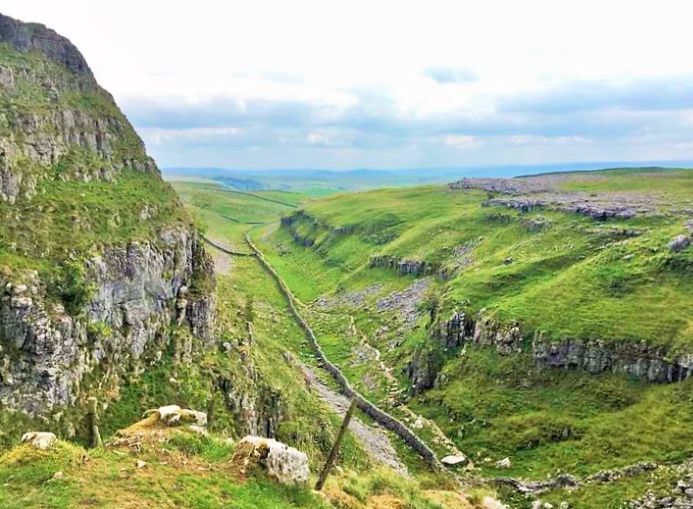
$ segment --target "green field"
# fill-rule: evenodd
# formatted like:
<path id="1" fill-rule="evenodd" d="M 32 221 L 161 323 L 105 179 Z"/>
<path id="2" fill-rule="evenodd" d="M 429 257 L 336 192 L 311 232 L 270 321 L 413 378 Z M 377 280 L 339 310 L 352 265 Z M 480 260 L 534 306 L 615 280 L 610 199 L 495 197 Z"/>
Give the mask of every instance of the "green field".
<path id="1" fill-rule="evenodd" d="M 308 316 L 328 357 L 340 367 L 360 390 L 386 406 L 394 404 L 387 396 L 391 383 L 373 360 L 361 360 L 359 350 L 364 341 L 377 350 L 405 393 L 410 382 L 404 373 L 415 352 L 430 349 L 440 360 L 442 382 L 434 389 L 408 399 L 408 407 L 434 420 L 464 452 L 477 459 L 477 466 L 485 476 L 508 474 L 492 465 L 506 455 L 512 459 L 511 475 L 539 480 L 564 471 L 579 476 L 644 461 L 679 462 L 693 453 L 693 408 L 690 403 L 691 381 L 672 385 L 653 385 L 621 375 L 536 370 L 528 352 L 505 357 L 488 348 L 469 346 L 464 351 L 441 349 L 430 336 L 453 311 L 483 314 L 502 323 L 520 322 L 527 343 L 537 330 L 554 339 L 573 338 L 611 342 L 644 342 L 668 348 L 671 353 L 693 350 L 693 260 L 690 248 L 675 253 L 666 246 L 674 236 L 685 233 L 693 194 L 693 171 L 615 171 L 572 175 L 559 183 L 559 192 L 578 191 L 601 197 L 610 193 L 645 194 L 659 199 L 657 211 L 627 219 L 600 220 L 544 208 L 526 213 L 506 208 L 481 206 L 489 193 L 480 190 L 458 191 L 439 186 L 378 190 L 338 195 L 305 203 L 290 225 L 269 224 L 253 230 L 253 238 L 296 295 L 308 306 Z M 418 300 L 416 324 L 403 329 L 400 310 L 377 310 L 378 301 L 413 284 L 421 278 L 399 275 L 395 269 L 369 267 L 372 257 L 386 255 L 398 260 L 425 261 L 435 275 L 428 276 L 429 285 Z M 640 478 L 605 486 L 592 503 L 583 491 L 548 495 L 549 500 L 573 500 L 580 507 L 614 507 L 646 481 Z M 356 304 L 348 298 L 362 294 Z M 325 307 L 325 298 L 335 303 Z"/>

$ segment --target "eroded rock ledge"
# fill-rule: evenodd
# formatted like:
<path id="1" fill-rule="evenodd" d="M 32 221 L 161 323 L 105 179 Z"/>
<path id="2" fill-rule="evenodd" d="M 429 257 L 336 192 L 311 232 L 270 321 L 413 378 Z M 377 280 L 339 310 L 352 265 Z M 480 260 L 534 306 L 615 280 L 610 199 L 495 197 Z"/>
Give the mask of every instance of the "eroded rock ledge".
<path id="1" fill-rule="evenodd" d="M 69 40 L 43 25 L 38 23 L 25 23 L 7 16 L 0 14 L 0 43 L 7 43 L 21 51 L 37 51 L 43 54 L 48 58 L 64 65 L 73 72 L 93 78 L 91 71 L 86 61 L 78 50 Z"/>
<path id="2" fill-rule="evenodd" d="M 521 330 L 520 323 L 502 324 L 483 314 L 471 317 L 462 312 L 456 312 L 447 321 L 443 321 L 434 333 L 434 340 L 442 348 L 454 348 L 469 343 L 495 348 L 500 354 L 506 355 L 529 352 L 538 368 L 543 369 L 555 368 L 578 369 L 594 374 L 606 372 L 621 373 L 654 383 L 673 383 L 685 380 L 693 376 L 693 353 L 686 353 L 673 355 L 664 347 L 636 341 L 614 341 L 571 339 L 553 340 L 540 331 L 530 335 Z M 417 393 L 433 387 L 443 362 L 435 349 L 425 348 L 417 351 L 406 371 L 413 385 L 413 392 Z"/>

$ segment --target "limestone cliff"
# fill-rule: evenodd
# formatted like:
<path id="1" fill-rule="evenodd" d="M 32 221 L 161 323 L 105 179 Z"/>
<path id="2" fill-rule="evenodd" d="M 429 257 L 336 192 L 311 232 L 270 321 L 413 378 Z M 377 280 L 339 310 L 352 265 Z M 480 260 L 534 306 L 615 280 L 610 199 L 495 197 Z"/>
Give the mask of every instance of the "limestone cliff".
<path id="1" fill-rule="evenodd" d="M 0 282 L 0 408 L 19 409 L 31 414 L 43 414 L 55 407 L 73 404 L 96 384 L 145 369 L 170 351 L 183 359 L 211 344 L 214 338 L 214 280 L 212 262 L 205 253 L 198 234 L 170 186 L 163 182 L 153 160 L 146 153 L 142 142 L 106 90 L 100 88 L 84 58 L 71 42 L 42 25 L 25 23 L 0 15 Z"/>
<path id="2" fill-rule="evenodd" d="M 441 321 L 432 332 L 432 341 L 424 344 L 415 352 L 405 371 L 412 384 L 412 393 L 418 393 L 434 387 L 443 365 L 443 352 L 469 343 L 494 348 L 503 355 L 529 353 L 538 369 L 558 368 L 583 370 L 593 374 L 608 372 L 619 373 L 654 383 L 671 383 L 686 380 L 693 375 L 693 355 L 686 353 L 675 353 L 645 342 L 588 340 L 568 338 L 552 339 L 542 332 L 536 330 L 530 342 L 518 323 L 503 324 L 481 312 L 475 318 L 462 312 L 454 312 L 449 320 Z"/>
<path id="3" fill-rule="evenodd" d="M 40 180 L 50 177 L 64 179 L 95 180 L 112 180 L 118 171 L 128 168 L 155 173 L 159 172 L 152 159 L 147 156 L 141 141 L 110 95 L 98 85 L 88 65 L 76 47 L 68 40 L 40 24 L 24 23 L 0 14 L 0 171 L 0 199 L 12 202 L 22 196 L 29 197 L 34 194 Z"/>

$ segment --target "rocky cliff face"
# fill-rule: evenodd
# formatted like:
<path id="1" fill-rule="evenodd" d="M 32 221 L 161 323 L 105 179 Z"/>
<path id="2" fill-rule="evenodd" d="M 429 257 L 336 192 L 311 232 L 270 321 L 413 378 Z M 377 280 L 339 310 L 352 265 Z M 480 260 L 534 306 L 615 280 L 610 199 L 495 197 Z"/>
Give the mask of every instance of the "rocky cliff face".
<path id="1" fill-rule="evenodd" d="M 45 285 L 34 271 L 23 273 L 20 279 L 0 282 L 4 290 L 0 302 L 0 402 L 3 406 L 22 409 L 30 413 L 39 413 L 55 406 L 72 404 L 81 394 L 81 382 L 85 374 L 92 372 L 97 366 L 117 372 L 137 368 L 146 349 L 154 350 L 152 359 L 160 358 L 172 338 L 170 329 L 173 324 L 187 328 L 197 340 L 195 344 L 177 345 L 183 355 L 190 355 L 193 349 L 205 347 L 213 341 L 214 300 L 211 294 L 192 295 L 196 277 L 207 270 L 209 263 L 195 234 L 184 230 L 162 231 L 161 238 L 151 242 L 132 242 L 125 246 L 110 249 L 86 261 L 84 287 L 90 289 L 90 299 L 77 313 L 68 313 L 62 304 L 46 300 Z"/>
<path id="2" fill-rule="evenodd" d="M 374 268 L 381 268 L 394 269 L 401 275 L 410 275 L 421 276 L 439 273 L 439 267 L 422 260 L 405 260 L 389 255 L 372 256 L 369 262 L 369 267 Z"/>
<path id="3" fill-rule="evenodd" d="M 84 58 L 70 41 L 42 25 L 23 23 L 0 14 L 0 139 L 0 200 L 13 202 L 20 197 L 30 197 L 35 193 L 38 182 L 45 178 L 85 180 L 111 180 L 118 171 L 126 168 L 157 173 L 156 165 L 146 154 L 141 141 L 107 92 L 99 87 Z"/>
<path id="4" fill-rule="evenodd" d="M 189 220 L 183 217 L 169 218 L 170 211 L 181 207 L 171 189 L 163 183 L 152 159 L 148 157 L 138 136 L 107 92 L 99 87 L 82 55 L 68 40 L 42 25 L 22 23 L 0 14 L 0 203 L 13 224 L 40 224 L 41 234 L 15 228 L 0 229 L 0 408 L 19 409 L 31 414 L 45 413 L 57 406 L 73 404 L 90 389 L 84 385 L 128 373 L 141 371 L 172 350 L 179 359 L 189 359 L 193 352 L 210 346 L 214 339 L 213 266 Z M 138 184 L 122 185 L 116 189 L 135 189 L 132 196 L 121 196 L 139 206 L 105 219 L 98 197 L 88 196 L 90 182 L 124 180 L 128 171 L 157 182 L 158 202 L 168 204 L 168 211 L 148 206 Z M 64 190 L 75 215 L 74 238 L 85 232 L 76 243 L 64 242 L 65 228 L 56 217 L 43 220 L 55 212 L 49 204 L 36 207 L 37 195 L 59 182 L 75 182 Z M 130 231 L 122 226 L 149 224 L 153 226 Z"/>
<path id="5" fill-rule="evenodd" d="M 531 342 L 526 339 L 518 323 L 504 324 L 482 314 L 472 318 L 462 312 L 454 312 L 449 320 L 441 322 L 433 334 L 433 342 L 416 352 L 405 371 L 412 384 L 412 391 L 416 393 L 434 387 L 443 364 L 440 349 L 451 349 L 470 343 L 494 348 L 503 355 L 518 354 L 527 352 L 531 354 L 536 366 L 540 369 L 558 368 L 583 370 L 593 374 L 605 372 L 621 373 L 654 383 L 671 383 L 686 380 L 693 375 L 693 354 L 672 355 L 664 347 L 658 347 L 642 342 L 623 341 L 619 342 L 572 339 L 552 340 L 541 332 L 536 332 Z"/>

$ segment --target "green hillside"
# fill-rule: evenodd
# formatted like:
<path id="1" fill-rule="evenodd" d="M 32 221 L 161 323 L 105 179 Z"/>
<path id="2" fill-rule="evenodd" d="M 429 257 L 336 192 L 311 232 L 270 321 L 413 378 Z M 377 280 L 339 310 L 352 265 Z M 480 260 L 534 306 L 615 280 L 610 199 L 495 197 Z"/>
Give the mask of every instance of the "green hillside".
<path id="1" fill-rule="evenodd" d="M 540 368 L 533 359 L 532 340 L 541 331 L 543 340 L 558 343 L 568 340 L 596 341 L 609 352 L 620 352 L 624 345 L 651 345 L 671 360 L 693 351 L 693 320 L 689 312 L 693 303 L 693 250 L 669 248 L 672 238 L 690 236 L 693 195 L 693 171 L 616 170 L 518 179 L 521 184 L 539 190 L 512 192 L 485 189 L 476 181 L 470 189 L 436 186 L 351 193 L 309 202 L 279 224 L 260 226 L 251 235 L 295 294 L 307 305 L 306 312 L 326 353 L 359 389 L 405 419 L 410 409 L 433 420 L 460 449 L 471 456 L 483 476 L 511 475 L 538 480 L 564 471 L 579 477 L 644 461 L 679 463 L 692 452 L 693 408 L 690 404 L 690 381 L 661 385 L 618 373 L 591 374 L 583 370 Z M 509 354 L 471 342 L 448 346 L 440 332 L 453 311 L 479 316 L 505 330 L 516 323 L 521 331 L 522 352 Z M 546 495 L 549 499 L 581 501 L 578 507 L 615 507 L 642 487 L 642 478 L 606 485 L 592 503 L 583 491 Z M 411 375 L 417 371 L 431 377 L 432 388 L 413 389 Z M 447 452 L 426 429 L 421 430 L 441 455 Z M 529 199 L 542 202 L 524 211 L 513 203 Z M 509 472 L 494 465 L 503 457 L 512 458 Z M 613 212 L 624 217 L 602 217 Z"/>
<path id="2" fill-rule="evenodd" d="M 583 216 L 542 209 L 526 213 L 503 208 L 480 206 L 488 194 L 482 190 L 458 191 L 437 187 L 386 190 L 340 195 L 311 203 L 294 223 L 267 238 L 284 243 L 293 232 L 314 243 L 308 255 L 323 265 L 319 290 L 297 287 L 298 295 L 309 300 L 356 280 L 376 281 L 380 275 L 369 277 L 368 265 L 372 256 L 388 256 L 394 259 L 424 261 L 431 271 L 445 272 L 447 278 L 439 307 L 444 314 L 461 307 L 472 312 L 485 308 L 503 320 L 519 320 L 536 330 L 543 330 L 555 337 L 594 338 L 606 340 L 640 340 L 682 347 L 693 341 L 693 324 L 685 311 L 693 304 L 691 291 L 691 250 L 672 253 L 666 245 L 674 236 L 686 232 L 687 211 L 693 195 L 693 172 L 685 171 L 662 175 L 638 172 L 623 178 L 624 171 L 601 173 L 602 180 L 594 184 L 594 193 L 619 188 L 619 192 L 638 193 L 661 197 L 658 212 L 624 220 L 596 221 Z M 591 190 L 592 175 L 582 179 L 578 175 L 561 183 L 559 190 Z M 354 234 L 337 234 L 339 228 L 354 230 Z M 306 254 L 298 249 L 297 258 Z"/>

